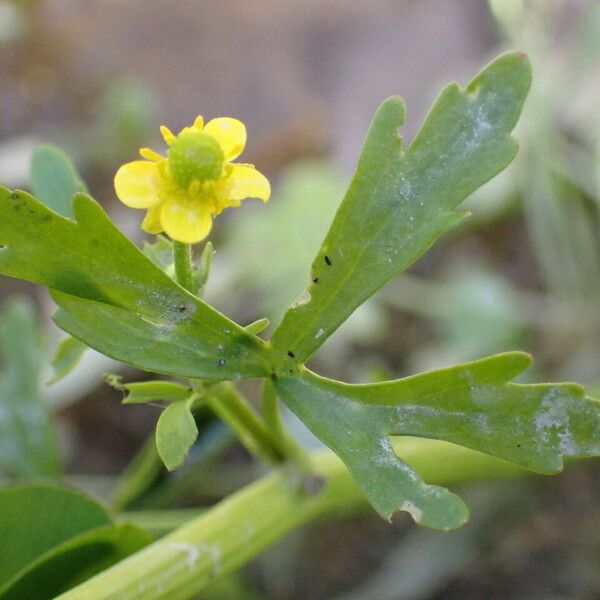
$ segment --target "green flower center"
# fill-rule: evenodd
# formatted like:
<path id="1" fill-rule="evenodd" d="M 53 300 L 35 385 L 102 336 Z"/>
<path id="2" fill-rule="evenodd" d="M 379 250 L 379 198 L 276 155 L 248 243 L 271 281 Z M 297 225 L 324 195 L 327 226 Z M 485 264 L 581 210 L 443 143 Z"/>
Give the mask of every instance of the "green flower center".
<path id="1" fill-rule="evenodd" d="M 224 158 L 222 148 L 216 140 L 208 134 L 198 131 L 189 131 L 179 135 L 172 143 L 167 153 L 171 176 L 179 188 L 187 190 L 192 181 L 204 182 L 218 179 L 221 174 Z"/>

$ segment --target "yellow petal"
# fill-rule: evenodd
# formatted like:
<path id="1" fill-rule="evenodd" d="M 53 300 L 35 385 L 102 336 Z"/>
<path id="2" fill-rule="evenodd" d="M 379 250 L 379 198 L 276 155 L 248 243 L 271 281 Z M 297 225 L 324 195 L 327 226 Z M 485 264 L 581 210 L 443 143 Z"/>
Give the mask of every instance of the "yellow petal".
<path id="1" fill-rule="evenodd" d="M 143 230 L 149 233 L 153 234 L 157 234 L 163 231 L 163 229 L 160 221 L 161 205 L 156 205 L 148 209 L 144 219 L 143 220 L 141 226 Z"/>
<path id="2" fill-rule="evenodd" d="M 228 161 L 235 159 L 243 151 L 246 141 L 246 129 L 244 124 L 237 119 L 225 117 L 213 119 L 206 124 L 203 131 L 217 140 L 223 149 L 225 160 Z"/>
<path id="3" fill-rule="evenodd" d="M 200 241 L 208 235 L 212 226 L 212 217 L 210 207 L 204 203 L 180 198 L 177 198 L 166 202 L 161 206 L 160 218 L 162 229 L 174 240 L 185 243 L 195 243 Z"/>
<path id="4" fill-rule="evenodd" d="M 261 173 L 255 169 L 253 165 L 245 164 L 231 164 L 230 171 L 227 177 L 216 182 L 214 188 L 214 194 L 220 206 L 220 210 L 226 206 L 239 206 L 241 200 L 248 197 L 259 198 L 266 202 L 270 196 L 270 184 L 267 178 Z"/>
<path id="5" fill-rule="evenodd" d="M 158 174 L 156 163 L 144 161 L 133 161 L 124 165 L 117 171 L 114 181 L 116 194 L 121 201 L 126 205 L 132 208 L 147 208 L 158 203 L 159 199 L 156 189 L 156 181 Z"/>
<path id="6" fill-rule="evenodd" d="M 204 125 L 204 121 L 203 117 L 200 115 L 196 117 L 196 118 L 193 125 L 193 128 L 197 130 L 202 130 Z"/>

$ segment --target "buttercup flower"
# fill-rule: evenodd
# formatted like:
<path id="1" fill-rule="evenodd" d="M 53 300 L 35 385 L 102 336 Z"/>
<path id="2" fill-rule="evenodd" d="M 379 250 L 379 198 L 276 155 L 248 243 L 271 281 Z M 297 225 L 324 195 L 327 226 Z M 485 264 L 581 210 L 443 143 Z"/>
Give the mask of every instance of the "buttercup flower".
<path id="1" fill-rule="evenodd" d="M 236 119 L 226 117 L 213 119 L 205 125 L 200 115 L 190 127 L 186 127 L 176 136 L 165 126 L 161 126 L 161 132 L 169 148 L 165 157 L 148 148 L 142 148 L 139 153 L 145 160 L 133 161 L 122 166 L 115 175 L 115 188 L 118 199 L 131 208 L 148 209 L 141 228 L 150 233 L 166 232 L 173 240 L 185 243 L 195 243 L 205 238 L 211 230 L 213 218 L 228 207 L 239 207 L 243 198 L 252 197 L 267 201 L 270 196 L 270 184 L 266 177 L 249 164 L 231 162 L 241 154 L 247 141 L 245 125 Z"/>

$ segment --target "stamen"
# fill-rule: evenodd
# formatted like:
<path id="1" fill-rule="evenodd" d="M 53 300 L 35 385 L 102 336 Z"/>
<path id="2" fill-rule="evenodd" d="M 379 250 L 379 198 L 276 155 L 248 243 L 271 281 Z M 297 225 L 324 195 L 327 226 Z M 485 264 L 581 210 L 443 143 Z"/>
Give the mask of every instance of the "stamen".
<path id="1" fill-rule="evenodd" d="M 164 159 L 162 156 L 153 150 L 149 148 L 140 148 L 139 153 L 142 157 L 152 161 L 156 161 L 157 162 Z"/>
<path id="2" fill-rule="evenodd" d="M 197 116 L 194 122 L 194 128 L 201 130 L 203 130 L 202 129 L 204 125 L 204 120 L 202 116 L 200 115 L 198 116 Z"/>
<path id="3" fill-rule="evenodd" d="M 169 128 L 163 125 L 160 126 L 160 131 L 166 143 L 169 145 L 173 142 L 176 136 L 175 136 Z"/>

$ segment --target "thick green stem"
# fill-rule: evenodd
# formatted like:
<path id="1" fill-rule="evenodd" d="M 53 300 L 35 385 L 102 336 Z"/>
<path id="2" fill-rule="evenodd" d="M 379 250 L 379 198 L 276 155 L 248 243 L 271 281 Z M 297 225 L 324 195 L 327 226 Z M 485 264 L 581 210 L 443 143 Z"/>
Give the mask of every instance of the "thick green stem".
<path id="1" fill-rule="evenodd" d="M 192 293 L 196 293 L 193 273 L 192 254 L 192 245 L 174 241 L 173 246 L 173 252 L 176 280 L 180 285 Z"/>
<path id="2" fill-rule="evenodd" d="M 146 548 L 62 595 L 59 600 L 102 600 L 117 599 L 173 600 L 194 598 L 213 579 L 236 569 L 287 533 L 317 518 L 339 511 L 352 511 L 365 506 L 364 497 L 339 459 L 328 450 L 312 454 L 315 472 L 324 477 L 326 483 L 317 494 L 308 494 L 289 471 L 284 466 L 234 494 L 197 518 Z M 503 461 L 444 442 L 407 438 L 394 442 L 399 455 L 428 481 L 437 484 L 448 484 L 479 478 L 524 473 L 522 469 Z"/>

